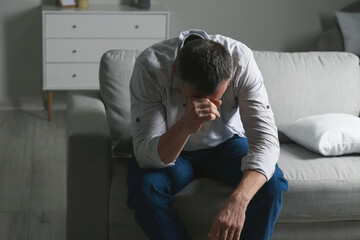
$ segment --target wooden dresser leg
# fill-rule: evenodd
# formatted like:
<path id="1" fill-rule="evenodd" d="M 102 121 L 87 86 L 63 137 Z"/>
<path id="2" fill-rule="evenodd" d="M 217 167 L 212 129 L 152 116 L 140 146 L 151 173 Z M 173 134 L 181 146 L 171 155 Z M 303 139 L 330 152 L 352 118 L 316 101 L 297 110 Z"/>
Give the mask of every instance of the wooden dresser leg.
<path id="1" fill-rule="evenodd" d="M 52 107 L 53 93 L 52 91 L 48 91 L 47 100 L 47 105 L 48 117 L 48 121 L 51 121 L 52 117 Z"/>

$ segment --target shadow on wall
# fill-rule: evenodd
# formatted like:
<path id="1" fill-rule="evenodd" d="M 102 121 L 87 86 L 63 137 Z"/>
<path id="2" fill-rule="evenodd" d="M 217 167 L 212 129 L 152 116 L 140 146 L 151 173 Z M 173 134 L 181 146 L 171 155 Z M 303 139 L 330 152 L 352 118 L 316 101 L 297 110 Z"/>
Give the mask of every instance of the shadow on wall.
<path id="1" fill-rule="evenodd" d="M 319 51 L 319 50 L 323 51 L 325 50 L 319 47 L 319 37 L 325 32 L 330 31 L 334 31 L 334 28 L 338 28 L 338 23 L 336 18 L 335 11 L 350 12 L 360 12 L 360 1 L 356 1 L 349 4 L 346 4 L 339 8 L 334 10 L 323 11 L 319 12 L 319 20 L 321 28 L 321 32 L 318 32 L 311 35 L 305 36 L 301 36 L 299 39 L 293 38 L 291 42 L 283 42 L 282 45 L 284 49 L 283 51 L 295 52 L 300 51 L 298 52 L 307 51 Z M 333 49 L 327 49 L 330 51 L 342 51 L 343 47 Z M 339 28 L 337 34 L 341 34 Z M 332 42 L 328 44 L 333 45 Z"/>
<path id="2" fill-rule="evenodd" d="M 335 12 L 320 12 L 320 19 L 322 30 L 322 32 L 318 39 L 318 49 L 322 51 L 344 51 L 344 43 L 341 31 L 336 18 Z M 360 12 L 360 0 L 349 4 L 342 8 L 337 11 L 343 12 L 350 12 L 355 13 Z"/>
<path id="3" fill-rule="evenodd" d="M 337 20 L 334 12 L 321 12 L 320 14 L 320 18 L 321 26 L 323 31 L 327 31 L 337 26 Z M 360 1 L 356 1 L 343 7 L 343 8 L 338 10 L 338 11 L 347 12 L 351 12 L 355 13 L 360 12 Z"/>
<path id="4" fill-rule="evenodd" d="M 286 41 L 282 43 L 283 47 L 283 50 L 281 51 L 288 52 L 298 52 L 311 51 L 315 51 L 317 50 L 316 45 L 318 37 L 318 35 L 310 35 L 308 36 L 304 36 L 301 38 L 295 38 L 295 37 L 290 41 Z"/>
<path id="5" fill-rule="evenodd" d="M 21 11 L 16 14 L 12 15 L 5 19 L 4 34 L 5 51 L 4 56 L 6 64 L 5 70 L 5 74 L 7 81 L 6 85 L 9 96 L 12 101 L 19 100 L 21 101 L 12 103 L 18 105 L 34 96 L 41 96 L 42 80 L 42 68 L 41 25 L 41 6 L 37 7 L 28 9 Z M 22 106 L 14 106 L 18 108 Z"/>
<path id="6" fill-rule="evenodd" d="M 319 38 L 324 32 L 331 31 L 338 27 L 337 19 L 335 13 L 336 11 L 349 12 L 360 12 L 360 1 L 356 1 L 349 4 L 346 4 L 339 8 L 334 10 L 322 11 L 319 12 L 319 20 L 321 28 L 321 32 L 314 34 L 310 36 L 299 38 L 298 40 L 294 39 L 291 43 L 291 45 L 286 42 L 282 44 L 285 46 L 286 51 L 294 52 L 299 51 L 314 51 L 320 51 L 318 50 L 324 51 L 324 49 L 319 48 Z M 342 51 L 343 47 L 338 48 L 340 49 L 327 49 L 330 51 Z M 337 34 L 341 34 L 339 29 Z M 328 43 L 331 45 L 333 44 Z"/>

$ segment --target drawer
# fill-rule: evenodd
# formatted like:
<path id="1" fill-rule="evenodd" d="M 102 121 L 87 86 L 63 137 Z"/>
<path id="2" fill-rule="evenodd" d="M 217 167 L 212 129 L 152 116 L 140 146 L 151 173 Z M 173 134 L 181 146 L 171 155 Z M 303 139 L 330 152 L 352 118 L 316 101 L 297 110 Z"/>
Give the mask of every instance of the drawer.
<path id="1" fill-rule="evenodd" d="M 58 90 L 81 89 L 99 89 L 99 64 L 96 63 L 92 64 L 45 64 L 45 73 L 44 90 Z"/>
<path id="2" fill-rule="evenodd" d="M 158 38 L 165 39 L 167 35 L 166 31 L 167 15 L 163 14 L 113 14 L 45 14 L 45 37 L 48 38 Z"/>
<path id="3" fill-rule="evenodd" d="M 127 49 L 136 50 L 134 49 L 142 50 L 153 44 L 162 40 L 163 39 L 47 39 L 45 45 L 46 43 L 45 52 L 45 60 L 47 63 L 54 62 L 91 62 L 95 63 L 99 62 L 102 55 L 107 51 L 113 49 Z"/>

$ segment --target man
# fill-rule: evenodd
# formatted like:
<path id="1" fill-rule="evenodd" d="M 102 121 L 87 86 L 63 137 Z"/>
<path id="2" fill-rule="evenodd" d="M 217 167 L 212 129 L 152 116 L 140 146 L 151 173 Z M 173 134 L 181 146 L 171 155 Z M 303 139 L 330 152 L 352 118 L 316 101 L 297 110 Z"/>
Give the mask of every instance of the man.
<path id="1" fill-rule="evenodd" d="M 129 165 L 128 178 L 129 195 L 128 200 L 129 207 L 135 209 L 135 219 L 150 239 L 184 240 L 190 239 L 174 210 L 171 206 L 174 195 L 196 178 L 202 176 L 213 178 L 233 186 L 234 191 L 215 217 L 208 234 L 211 240 L 243 239 L 247 240 L 270 239 L 282 204 L 282 194 L 287 188 L 287 183 L 276 163 L 279 155 L 279 145 L 276 128 L 261 74 L 256 64 L 250 49 L 238 41 L 219 35 L 210 36 L 201 30 L 190 30 L 181 33 L 179 37 L 161 42 L 150 47 L 139 56 L 136 62 L 130 84 L 133 139 L 135 157 Z"/>

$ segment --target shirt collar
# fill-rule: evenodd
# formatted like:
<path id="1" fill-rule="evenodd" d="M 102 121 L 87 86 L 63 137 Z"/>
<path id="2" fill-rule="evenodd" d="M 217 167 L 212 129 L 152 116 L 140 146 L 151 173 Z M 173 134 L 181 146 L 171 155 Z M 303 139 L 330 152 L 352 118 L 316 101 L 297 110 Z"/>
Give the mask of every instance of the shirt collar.
<path id="1" fill-rule="evenodd" d="M 204 39 L 209 39 L 210 41 L 210 37 L 205 31 L 197 29 L 189 29 L 191 30 L 187 30 L 180 33 L 179 38 L 181 42 L 181 46 L 180 44 L 179 49 L 181 49 L 183 47 L 184 43 L 187 38 L 188 37 L 192 35 L 196 35 Z"/>

